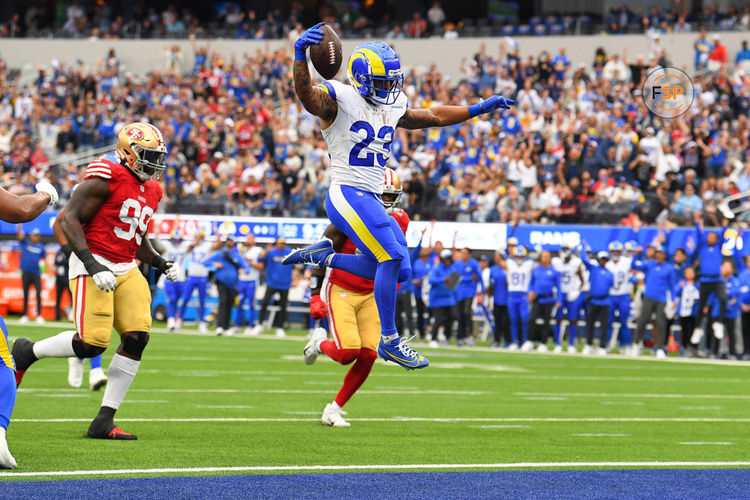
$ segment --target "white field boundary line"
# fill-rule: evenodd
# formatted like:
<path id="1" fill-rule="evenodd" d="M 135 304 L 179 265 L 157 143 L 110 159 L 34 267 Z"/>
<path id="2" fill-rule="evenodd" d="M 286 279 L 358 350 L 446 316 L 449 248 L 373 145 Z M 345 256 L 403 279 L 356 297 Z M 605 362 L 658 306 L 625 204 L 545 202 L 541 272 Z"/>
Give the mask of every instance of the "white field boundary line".
<path id="1" fill-rule="evenodd" d="M 665 359 L 658 359 L 653 356 L 640 356 L 636 358 L 622 354 L 608 354 L 605 358 L 621 360 L 684 364 L 697 364 L 727 366 L 750 366 L 750 361 L 730 360 L 672 357 Z M 247 340 L 268 340 L 300 342 L 307 339 L 307 335 L 288 335 L 282 338 L 277 337 L 272 333 L 263 333 L 257 336 L 248 336 L 240 335 L 228 336 L 224 338 L 239 338 Z M 507 350 L 497 350 L 486 347 L 465 347 L 461 348 L 455 347 L 441 346 L 439 352 L 472 352 L 509 354 Z M 30 326 L 42 328 L 69 329 L 74 328 L 74 324 L 67 322 L 47 322 L 41 325 L 33 324 L 22 324 L 17 320 L 6 320 L 6 324 L 10 326 Z M 185 330 L 178 332 L 170 332 L 165 328 L 152 328 L 151 332 L 160 334 L 211 337 L 216 337 L 214 332 L 203 334 L 195 330 Z M 548 356 L 566 358 L 571 356 L 566 353 L 555 354 L 551 353 L 522 352 L 513 352 L 512 356 Z M 425 345 L 420 345 L 418 349 L 432 352 L 437 351 Z M 606 359 L 592 357 L 591 360 Z M 18 337 L 11 335 L 12 340 Z"/>
<path id="2" fill-rule="evenodd" d="M 349 420 L 360 422 L 424 422 L 447 423 L 472 423 L 477 422 L 500 423 L 556 422 L 565 423 L 609 422 L 664 423 L 694 422 L 703 423 L 750 423 L 750 418 L 694 417 L 587 417 L 580 418 L 566 417 L 524 417 L 490 418 L 408 417 L 372 417 L 350 418 Z M 182 422 L 186 423 L 211 422 L 219 423 L 224 422 L 275 422 L 279 423 L 294 422 L 318 422 L 320 418 L 282 418 L 260 417 L 191 417 L 187 418 L 118 418 L 117 422 L 144 423 Z M 92 418 L 21 418 L 11 420 L 15 423 L 57 423 L 90 422 Z"/>
<path id="3" fill-rule="evenodd" d="M 740 394 L 681 394 L 637 393 L 567 393 L 525 392 L 515 392 L 514 395 L 524 397 L 582 397 L 605 398 L 638 398 L 693 399 L 738 399 L 745 400 L 750 399 L 750 395 Z"/>
<path id="4" fill-rule="evenodd" d="M 299 389 L 204 389 L 167 389 L 132 389 L 127 392 L 132 393 L 234 393 L 257 394 L 330 394 L 331 390 Z M 432 390 L 409 391 L 399 390 L 369 390 L 365 389 L 357 392 L 361 394 L 384 395 L 407 395 L 412 397 L 416 394 L 423 395 L 447 395 L 470 396 L 487 395 L 492 393 L 485 391 Z M 90 393 L 80 394 L 75 394 L 70 396 L 59 394 L 47 394 L 51 391 L 58 392 L 69 389 L 29 388 L 31 389 L 19 389 L 18 392 L 23 393 L 38 393 L 34 395 L 41 396 L 43 392 L 45 397 L 88 397 Z M 80 389 L 72 389 L 76 391 L 80 393 Z"/>
<path id="5" fill-rule="evenodd" d="M 412 470 L 425 469 L 430 470 L 453 469 L 502 469 L 569 468 L 655 468 L 678 467 L 683 468 L 702 467 L 736 467 L 741 468 L 750 467 L 750 461 L 697 461 L 693 462 L 673 461 L 635 461 L 631 462 L 530 462 L 475 464 L 418 464 L 326 465 L 248 466 L 179 468 L 123 469 L 17 472 L 4 472 L 0 474 L 0 479 L 21 477 L 118 475 L 188 473 L 253 472 L 295 471 L 321 471 L 325 472 L 361 470 Z"/>

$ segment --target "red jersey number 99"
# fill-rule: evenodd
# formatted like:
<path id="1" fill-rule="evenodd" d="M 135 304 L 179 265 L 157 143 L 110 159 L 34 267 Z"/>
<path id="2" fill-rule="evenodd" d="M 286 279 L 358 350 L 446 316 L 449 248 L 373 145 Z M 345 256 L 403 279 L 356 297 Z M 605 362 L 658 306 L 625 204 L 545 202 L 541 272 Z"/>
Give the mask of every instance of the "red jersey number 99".
<path id="1" fill-rule="evenodd" d="M 124 240 L 129 241 L 135 238 L 137 245 L 141 244 L 143 235 L 147 230 L 149 222 L 154 213 L 152 208 L 148 206 L 143 206 L 135 199 L 129 198 L 123 201 L 119 214 L 120 220 L 127 226 L 123 227 L 115 227 L 114 232 L 117 237 Z"/>

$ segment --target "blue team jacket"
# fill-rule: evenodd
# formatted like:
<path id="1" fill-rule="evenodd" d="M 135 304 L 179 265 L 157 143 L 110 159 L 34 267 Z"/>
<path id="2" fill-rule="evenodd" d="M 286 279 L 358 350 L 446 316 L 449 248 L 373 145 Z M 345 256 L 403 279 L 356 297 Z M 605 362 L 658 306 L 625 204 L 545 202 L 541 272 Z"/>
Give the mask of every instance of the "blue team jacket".
<path id="1" fill-rule="evenodd" d="M 645 273 L 645 286 L 644 295 L 658 302 L 666 302 L 667 298 L 667 292 L 673 292 L 676 288 L 678 284 L 676 275 L 673 266 L 668 261 L 660 264 L 655 260 L 648 260 L 644 262 L 633 260 L 631 268 Z"/>
<path id="2" fill-rule="evenodd" d="M 609 305 L 610 290 L 614 283 L 614 274 L 608 269 L 597 264 L 595 265 L 590 262 L 585 255 L 585 252 L 581 252 L 581 259 L 585 266 L 589 272 L 590 292 L 590 302 L 596 305 Z"/>
<path id="3" fill-rule="evenodd" d="M 431 270 L 428 276 L 428 281 L 431 286 L 429 294 L 429 307 L 449 307 L 456 304 L 456 299 L 455 292 L 447 287 L 445 281 L 451 274 L 454 270 L 453 266 L 445 266 L 442 262 L 438 262 Z"/>
<path id="4" fill-rule="evenodd" d="M 562 303 L 562 295 L 560 281 L 560 276 L 559 272 L 550 266 L 546 267 L 538 265 L 532 269 L 530 281 L 529 290 L 535 294 L 537 303 L 548 303 L 555 302 Z"/>
<path id="5" fill-rule="evenodd" d="M 701 232 L 699 227 L 696 223 L 697 244 L 693 255 L 697 255 L 700 260 L 700 282 L 718 282 L 723 280 L 720 274 L 720 270 L 723 258 L 722 255 L 722 247 L 724 239 L 725 228 L 719 233 L 719 237 L 716 244 L 711 246 L 707 244 L 705 234 Z"/>
<path id="6" fill-rule="evenodd" d="M 480 265 L 476 259 L 471 258 L 466 262 L 460 260 L 454 263 L 454 270 L 463 276 L 456 291 L 456 299 L 459 301 L 472 297 L 476 294 L 477 284 L 481 286 L 482 293 L 484 290 L 484 286 L 482 281 Z"/>
<path id="7" fill-rule="evenodd" d="M 494 305 L 507 305 L 508 298 L 507 277 L 506 271 L 498 265 L 493 265 L 490 269 L 490 286 L 493 292 Z"/>
<path id="8" fill-rule="evenodd" d="M 219 250 L 215 252 L 204 261 L 203 265 L 209 268 L 214 268 L 214 278 L 228 287 L 238 289 L 239 283 L 239 268 L 243 269 L 249 273 L 250 267 L 235 247 L 231 252 L 224 249 Z M 221 268 L 216 267 L 215 263 L 221 263 Z"/>

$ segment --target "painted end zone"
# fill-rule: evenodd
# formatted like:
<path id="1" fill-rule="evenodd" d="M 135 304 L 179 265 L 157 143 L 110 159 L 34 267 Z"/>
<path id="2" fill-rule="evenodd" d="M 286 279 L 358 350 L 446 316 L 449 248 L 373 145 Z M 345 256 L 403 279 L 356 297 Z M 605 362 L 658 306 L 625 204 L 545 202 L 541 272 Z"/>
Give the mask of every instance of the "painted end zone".
<path id="1" fill-rule="evenodd" d="M 750 471 L 733 469 L 705 470 L 676 469 L 672 470 L 549 471 L 455 472 L 425 473 L 380 473 L 272 475 L 246 475 L 215 477 L 183 477 L 4 483 L 0 492 L 0 498 L 86 498 L 99 499 L 108 497 L 131 498 L 286 498 L 402 498 L 406 496 L 424 498 L 496 498 L 500 497 L 523 498 L 693 498 L 747 498 L 750 485 Z"/>

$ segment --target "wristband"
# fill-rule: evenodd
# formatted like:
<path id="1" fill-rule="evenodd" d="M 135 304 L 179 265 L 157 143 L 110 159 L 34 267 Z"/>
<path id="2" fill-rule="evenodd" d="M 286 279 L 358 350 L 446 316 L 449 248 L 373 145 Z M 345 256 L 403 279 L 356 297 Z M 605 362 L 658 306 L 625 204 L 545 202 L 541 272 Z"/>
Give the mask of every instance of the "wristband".
<path id="1" fill-rule="evenodd" d="M 156 269 L 163 271 L 165 269 L 167 261 L 160 255 L 157 254 L 152 258 L 151 265 L 153 267 Z"/>
<path id="2" fill-rule="evenodd" d="M 65 257 L 69 259 L 72 252 L 72 248 L 71 248 L 70 244 L 66 244 L 61 246 L 61 249 L 65 256 Z"/>
<path id="3" fill-rule="evenodd" d="M 468 110 L 470 118 L 476 117 L 484 112 L 482 108 L 481 103 L 479 103 L 472 105 L 468 106 Z"/>
<path id="4" fill-rule="evenodd" d="M 310 278 L 310 289 L 313 290 L 317 289 L 320 287 L 319 278 L 318 276 L 314 275 L 313 274 Z"/>
<path id="5" fill-rule="evenodd" d="M 87 248 L 83 250 L 76 253 L 78 257 L 81 261 L 89 274 L 91 276 L 103 271 L 107 271 L 107 267 L 98 262 L 91 253 L 90 249 Z"/>
<path id="6" fill-rule="evenodd" d="M 300 48 L 296 47 L 294 48 L 295 56 L 295 61 L 305 62 L 306 64 L 307 60 L 307 50 L 306 52 L 307 47 Z"/>

